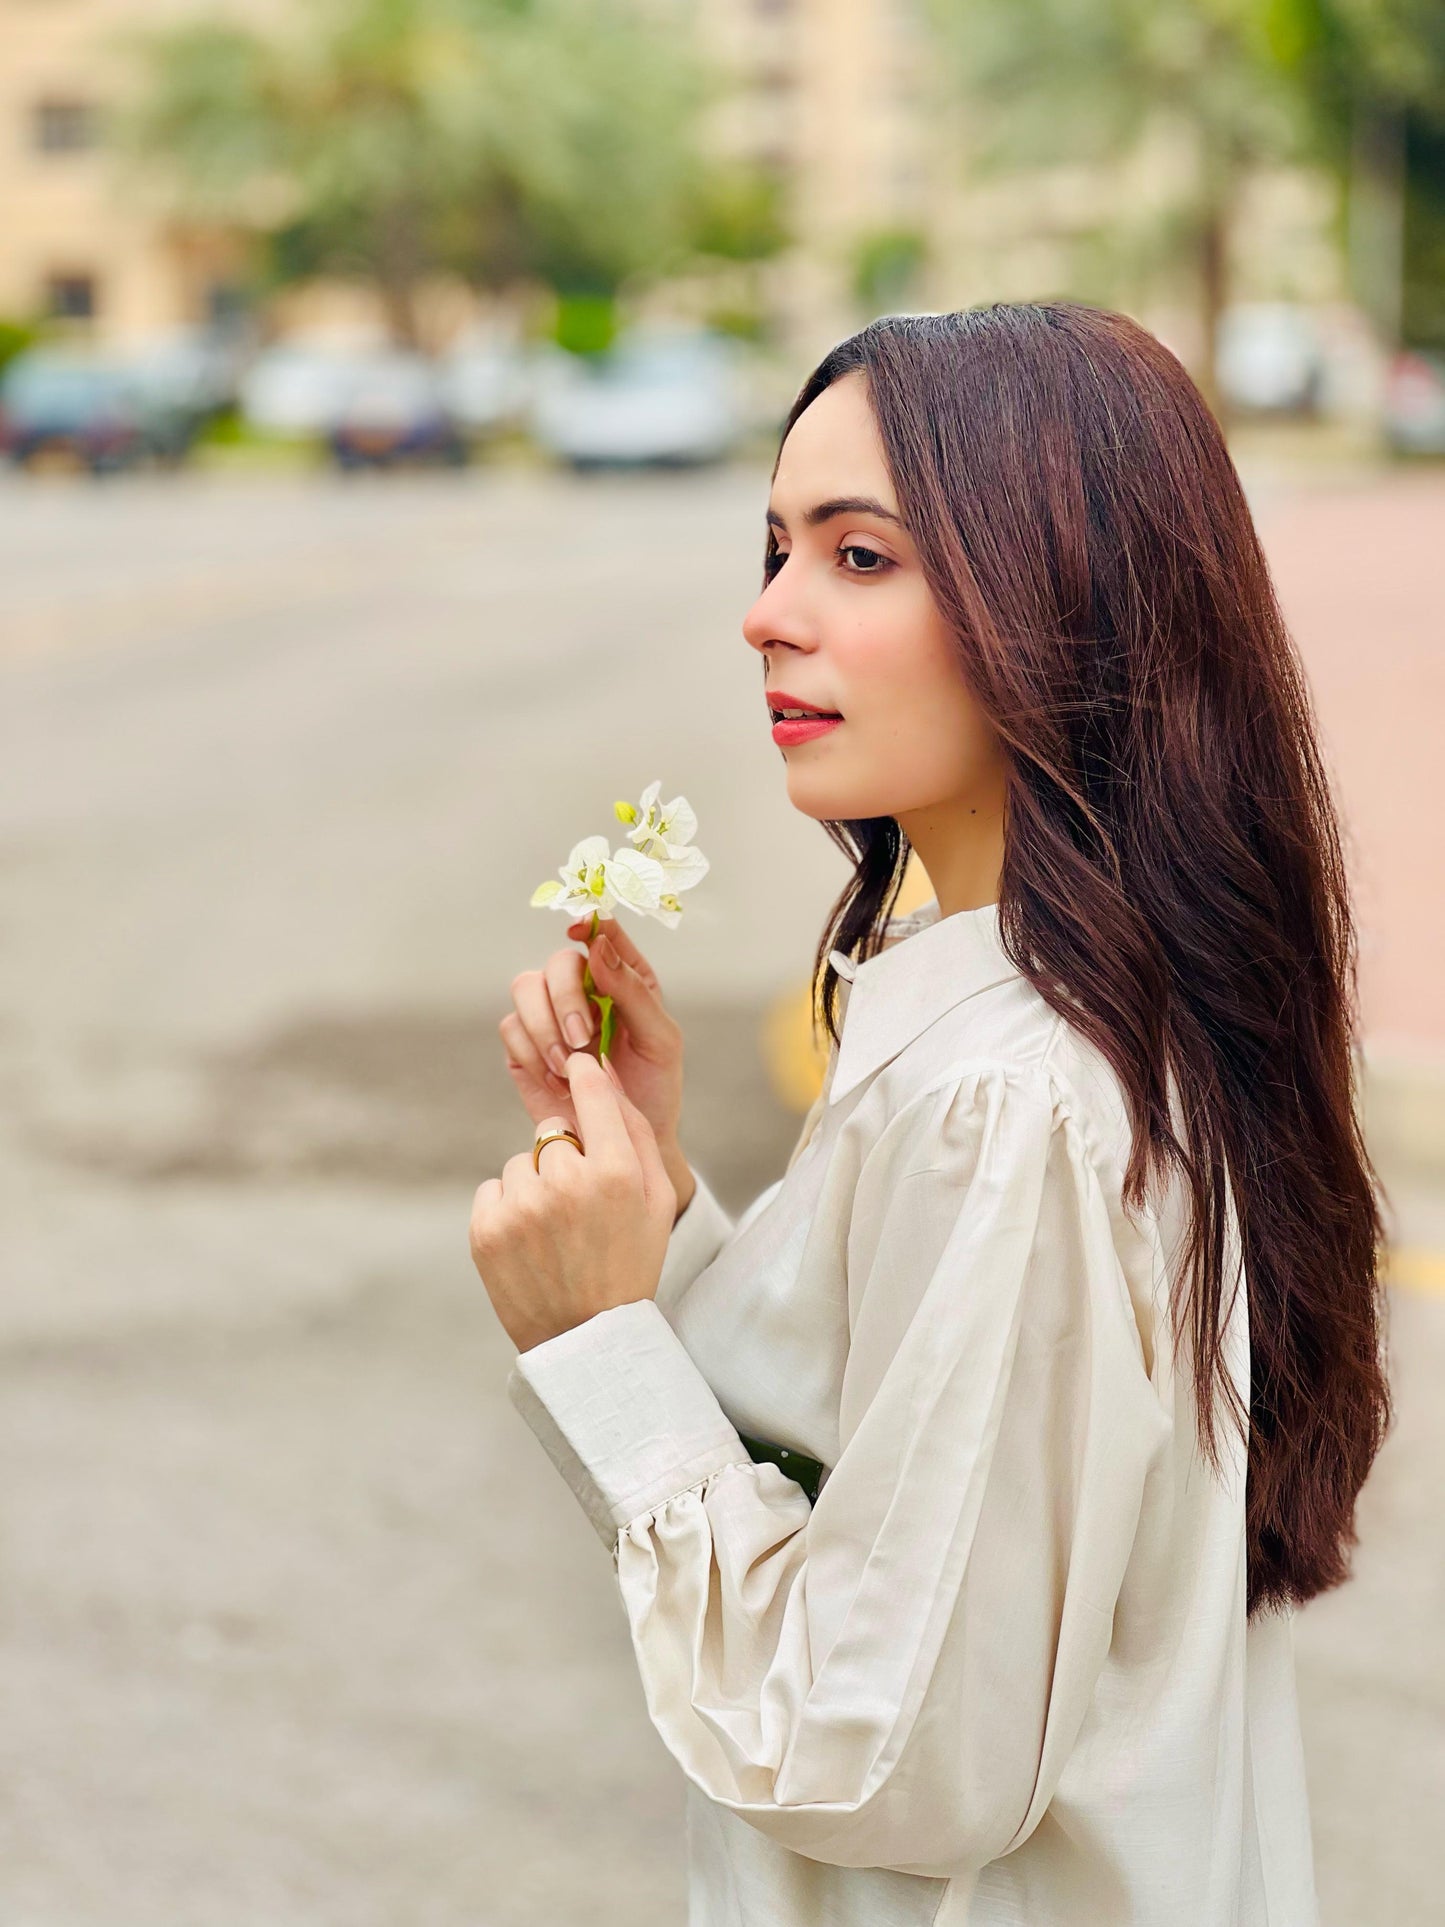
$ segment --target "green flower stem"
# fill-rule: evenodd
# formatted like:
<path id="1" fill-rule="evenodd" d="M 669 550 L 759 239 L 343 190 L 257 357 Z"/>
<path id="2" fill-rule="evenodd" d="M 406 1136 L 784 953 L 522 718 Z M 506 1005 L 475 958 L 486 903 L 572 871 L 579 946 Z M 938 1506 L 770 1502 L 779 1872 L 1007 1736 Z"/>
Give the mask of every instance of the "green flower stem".
<path id="1" fill-rule="evenodd" d="M 591 972 L 590 957 L 584 967 L 584 988 L 589 998 L 598 1008 L 600 1015 L 600 1035 L 598 1051 L 599 1061 L 608 1055 L 613 1031 L 613 998 L 597 991 Z M 593 910 L 588 940 L 590 944 L 596 936 L 599 923 L 598 913 Z"/>

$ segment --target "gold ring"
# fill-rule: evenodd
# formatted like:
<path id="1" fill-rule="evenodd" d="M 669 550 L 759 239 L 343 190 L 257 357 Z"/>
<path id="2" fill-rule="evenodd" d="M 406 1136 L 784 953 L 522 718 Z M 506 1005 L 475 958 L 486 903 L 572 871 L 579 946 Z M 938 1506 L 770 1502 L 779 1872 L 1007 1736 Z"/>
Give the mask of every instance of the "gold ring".
<path id="1" fill-rule="evenodd" d="M 533 1155 L 534 1171 L 540 1172 L 540 1151 L 548 1143 L 556 1139 L 565 1139 L 570 1142 L 585 1156 L 585 1151 L 580 1137 L 568 1128 L 548 1132 L 537 1137 L 534 1142 L 534 1151 Z"/>

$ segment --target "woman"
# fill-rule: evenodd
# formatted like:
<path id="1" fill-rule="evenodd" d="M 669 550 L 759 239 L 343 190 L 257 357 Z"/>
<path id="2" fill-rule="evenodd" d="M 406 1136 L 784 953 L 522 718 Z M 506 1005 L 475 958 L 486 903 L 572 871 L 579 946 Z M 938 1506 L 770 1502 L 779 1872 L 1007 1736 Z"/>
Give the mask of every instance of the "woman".
<path id="1" fill-rule="evenodd" d="M 879 319 L 827 355 L 791 408 L 773 478 L 763 590 L 743 622 L 772 708 L 815 707 L 841 720 L 779 730 L 791 804 L 820 821 L 855 866 L 818 948 L 817 979 L 832 1045 L 825 1082 L 785 1174 L 734 1224 L 678 1148 L 682 1041 L 637 946 L 609 919 L 590 959 L 621 1020 L 611 1077 L 582 1046 L 590 1013 L 575 949 L 520 977 L 500 1033 L 537 1134 L 573 1127 L 478 1190 L 472 1254 L 519 1352 L 508 1388 L 612 1552 L 651 1719 L 687 1776 L 691 1927 L 1306 1926 L 1317 1918 L 1293 1674 L 1292 1609 L 1346 1577 L 1354 1501 L 1389 1420 L 1379 1341 L 1380 1206 L 1354 1108 L 1354 934 L 1336 825 L 1301 674 L 1222 435 L 1176 359 L 1127 318 L 1066 303 Z M 914 918 L 888 918 L 912 850 L 935 894 Z"/>

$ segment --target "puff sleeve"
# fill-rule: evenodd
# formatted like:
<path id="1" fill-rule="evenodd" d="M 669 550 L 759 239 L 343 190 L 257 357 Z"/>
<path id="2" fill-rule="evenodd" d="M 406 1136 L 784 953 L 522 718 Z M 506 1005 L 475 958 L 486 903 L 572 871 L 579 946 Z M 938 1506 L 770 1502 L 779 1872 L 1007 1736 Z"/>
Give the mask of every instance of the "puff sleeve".
<path id="1" fill-rule="evenodd" d="M 846 1235 L 851 1342 L 842 1384 L 839 1455 L 814 1504 L 773 1463 L 753 1463 L 717 1400 L 651 1299 L 611 1309 L 518 1357 L 508 1387 L 611 1547 L 651 1721 L 688 1777 L 706 1795 L 785 1847 L 822 1862 L 949 1878 L 970 1873 L 1022 1841 L 1038 1822 L 1081 1725 L 1109 1648 L 1114 1605 L 1137 1530 L 1146 1482 L 1170 1435 L 1170 1418 L 1150 1379 L 1100 1176 L 1066 1098 L 1042 1068 L 985 1065 L 912 1099 L 885 1127 L 863 1160 Z"/>

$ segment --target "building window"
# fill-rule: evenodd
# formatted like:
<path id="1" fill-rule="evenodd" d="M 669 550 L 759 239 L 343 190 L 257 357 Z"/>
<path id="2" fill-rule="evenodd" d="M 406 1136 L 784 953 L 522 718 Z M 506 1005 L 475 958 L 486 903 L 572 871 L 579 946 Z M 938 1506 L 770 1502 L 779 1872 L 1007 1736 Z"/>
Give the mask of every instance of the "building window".
<path id="1" fill-rule="evenodd" d="M 33 139 L 36 150 L 51 154 L 83 152 L 97 146 L 99 133 L 97 111 L 92 103 L 73 99 L 45 99 L 35 106 L 33 120 Z"/>
<path id="2" fill-rule="evenodd" d="M 51 316 L 58 319 L 87 321 L 95 318 L 97 304 L 96 278 L 88 273 L 64 272 L 50 275 L 47 284 L 47 307 Z"/>

